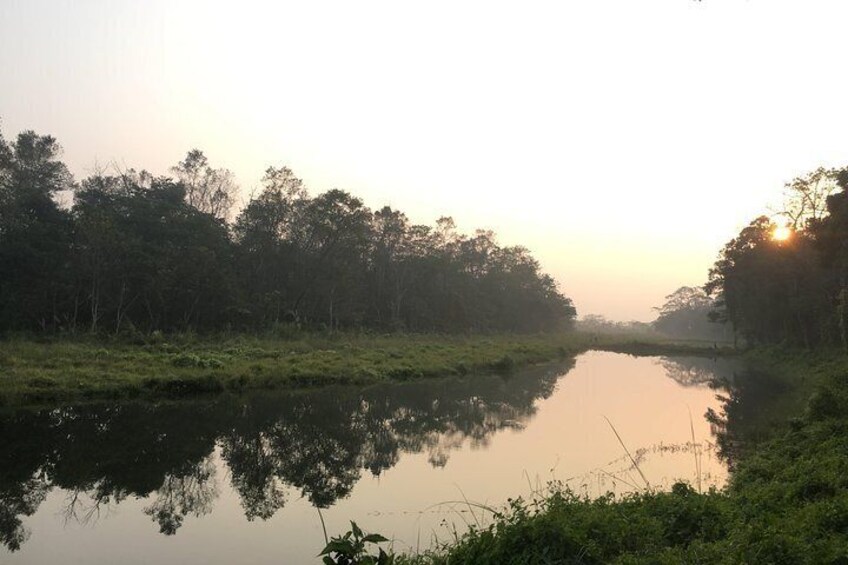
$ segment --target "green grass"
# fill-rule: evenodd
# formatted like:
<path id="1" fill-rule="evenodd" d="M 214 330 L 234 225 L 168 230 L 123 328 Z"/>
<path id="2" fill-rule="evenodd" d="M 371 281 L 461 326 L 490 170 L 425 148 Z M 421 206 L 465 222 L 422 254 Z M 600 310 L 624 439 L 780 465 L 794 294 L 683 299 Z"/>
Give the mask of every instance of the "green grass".
<path id="1" fill-rule="evenodd" d="M 646 354 L 700 353 L 713 354 L 712 345 L 665 342 L 639 342 L 626 337 L 599 337 L 577 334 L 456 336 L 419 334 L 374 335 L 338 333 L 334 334 L 302 334 L 284 337 L 241 335 L 201 337 L 190 335 L 154 335 L 131 343 L 118 340 L 106 341 L 90 338 L 44 340 L 14 338 L 0 341 L 0 403 L 7 405 L 47 401 L 153 396 L 182 396 L 252 388 L 309 387 L 331 384 L 369 384 L 385 380 L 405 380 L 429 377 L 487 373 L 507 373 L 524 366 L 565 358 L 592 348 Z"/>
<path id="2" fill-rule="evenodd" d="M 601 338 L 578 334 L 458 336 L 420 334 L 400 335 L 334 334 L 304 334 L 284 337 L 241 335 L 202 337 L 190 335 L 163 336 L 158 334 L 131 343 L 118 340 L 106 341 L 90 338 L 43 340 L 13 338 L 0 341 L 0 403 L 11 404 L 90 398 L 113 398 L 147 396 L 182 396 L 254 388 L 301 387 L 335 384 L 369 384 L 384 380 L 399 380 L 478 373 L 505 373 L 524 366 L 569 357 L 592 347 L 643 353 L 653 348 L 659 354 L 678 349 L 683 353 L 712 351 L 702 346 L 664 342 L 636 342 L 625 337 Z"/>
<path id="3" fill-rule="evenodd" d="M 723 490 L 700 494 L 686 484 L 676 484 L 671 492 L 643 492 L 616 499 L 610 496 L 592 500 L 576 495 L 557 483 L 528 500 L 516 499 L 493 517 L 489 526 L 475 528 L 452 543 L 424 555 L 396 555 L 396 563 L 460 565 L 560 563 L 782 563 L 791 564 L 848 563 L 848 356 L 837 351 L 803 352 L 774 349 L 753 350 L 745 356 L 772 374 L 773 383 L 784 391 L 768 410 L 779 409 L 781 418 L 749 418 L 757 409 L 734 413 L 741 421 L 731 425 L 762 427 L 768 423 L 770 429 L 736 461 L 729 485 Z"/>

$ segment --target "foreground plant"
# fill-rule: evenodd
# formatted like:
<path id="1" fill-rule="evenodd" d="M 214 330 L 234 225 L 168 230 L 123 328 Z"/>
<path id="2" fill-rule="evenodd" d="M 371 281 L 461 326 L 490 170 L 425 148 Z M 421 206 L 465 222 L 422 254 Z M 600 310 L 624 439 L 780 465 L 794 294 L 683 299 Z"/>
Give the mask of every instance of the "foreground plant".
<path id="1" fill-rule="evenodd" d="M 351 521 L 351 530 L 339 537 L 332 538 L 318 556 L 323 556 L 323 564 L 328 565 L 391 565 L 394 561 L 393 557 L 387 554 L 382 548 L 376 547 L 378 552 L 375 556 L 366 549 L 366 545 L 376 545 L 390 540 L 379 534 L 364 534 L 355 522 Z"/>

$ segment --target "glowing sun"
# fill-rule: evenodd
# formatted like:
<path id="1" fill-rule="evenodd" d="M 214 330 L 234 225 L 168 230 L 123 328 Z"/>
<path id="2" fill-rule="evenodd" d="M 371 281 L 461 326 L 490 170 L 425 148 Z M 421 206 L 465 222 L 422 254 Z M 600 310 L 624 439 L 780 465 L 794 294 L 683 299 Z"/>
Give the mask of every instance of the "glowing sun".
<path id="1" fill-rule="evenodd" d="M 779 226 L 774 229 L 772 234 L 772 238 L 777 241 L 785 241 L 789 239 L 792 235 L 792 231 L 789 227 L 785 226 Z"/>

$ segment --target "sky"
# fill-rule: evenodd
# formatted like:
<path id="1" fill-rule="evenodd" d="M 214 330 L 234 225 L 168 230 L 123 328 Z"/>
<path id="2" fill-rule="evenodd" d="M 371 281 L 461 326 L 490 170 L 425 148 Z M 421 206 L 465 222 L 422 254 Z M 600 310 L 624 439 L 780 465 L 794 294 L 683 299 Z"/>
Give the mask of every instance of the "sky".
<path id="1" fill-rule="evenodd" d="M 494 229 L 503 244 L 524 244 L 574 301 L 580 315 L 600 314 L 616 320 L 650 320 L 666 295 L 683 285 L 701 285 L 722 246 L 753 218 L 780 205 L 783 183 L 816 167 L 848 165 L 844 23 L 848 17 L 845 1 L 717 0 L 613 0 L 534 2 L 349 2 L 0 0 L 0 121 L 7 140 L 26 128 L 55 136 L 65 149 L 63 158 L 79 180 L 98 166 L 114 164 L 164 174 L 192 148 L 202 149 L 213 165 L 234 171 L 246 202 L 268 166 L 290 166 L 316 194 L 335 187 L 348 190 L 375 209 L 388 204 L 405 212 L 416 223 L 432 223 L 441 215 L 453 216 L 461 230 Z"/>

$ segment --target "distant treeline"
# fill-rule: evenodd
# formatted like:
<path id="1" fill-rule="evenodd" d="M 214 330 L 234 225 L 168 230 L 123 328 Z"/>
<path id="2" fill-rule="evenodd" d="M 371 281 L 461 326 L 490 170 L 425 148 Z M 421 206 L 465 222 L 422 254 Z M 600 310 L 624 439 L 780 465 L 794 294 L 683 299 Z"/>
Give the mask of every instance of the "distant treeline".
<path id="1" fill-rule="evenodd" d="M 820 169 L 786 184 L 787 200 L 776 221 L 764 216 L 756 218 L 735 238 L 726 244 L 712 270 L 705 288 L 716 299 L 718 307 L 712 316 L 718 320 L 728 322 L 736 333 L 752 344 L 783 344 L 808 347 L 832 345 L 848 346 L 848 169 Z"/>
<path id="2" fill-rule="evenodd" d="M 651 323 L 641 322 L 633 320 L 629 321 L 616 321 L 609 319 L 602 315 L 592 314 L 588 314 L 575 321 L 575 330 L 592 334 L 631 335 L 646 335 L 656 333 Z"/>
<path id="3" fill-rule="evenodd" d="M 716 311 L 722 308 L 721 302 L 709 296 L 703 288 L 697 287 L 684 286 L 679 288 L 671 294 L 665 297 L 665 303 L 660 307 L 654 308 L 659 317 L 651 323 L 652 328 L 664 335 L 679 338 L 707 340 L 717 342 L 730 341 L 734 339 L 732 328 L 729 324 L 722 324 L 716 316 Z"/>
<path id="4" fill-rule="evenodd" d="M 575 329 L 588 333 L 653 337 L 669 337 L 677 339 L 706 340 L 716 342 L 724 342 L 733 340 L 732 328 L 727 324 L 716 323 L 715 312 L 720 306 L 715 299 L 707 295 L 704 288 L 685 286 L 679 288 L 666 297 L 663 306 L 653 308 L 658 317 L 651 322 L 629 321 L 613 321 L 601 315 L 585 315 L 575 322 Z"/>
<path id="5" fill-rule="evenodd" d="M 435 227 L 411 224 L 404 214 L 388 207 L 372 212 L 361 200 L 339 189 L 312 196 L 288 168 L 268 168 L 260 190 L 234 218 L 233 207 L 238 190 L 229 171 L 211 167 L 202 153 L 195 150 L 172 169 L 172 177 L 155 177 L 144 171 L 98 172 L 76 183 L 59 157 L 60 148 L 55 139 L 26 131 L 9 143 L 0 136 L 0 331 L 88 332 L 105 333 L 196 330 L 200 331 L 265 329 L 280 324 L 333 329 L 356 327 L 421 331 L 545 331 L 571 326 L 576 309 L 524 247 L 499 247 L 492 232 L 479 230 L 471 237 L 458 234 L 451 218 L 440 218 Z M 72 195 L 64 206 L 57 202 L 66 194 Z"/>

